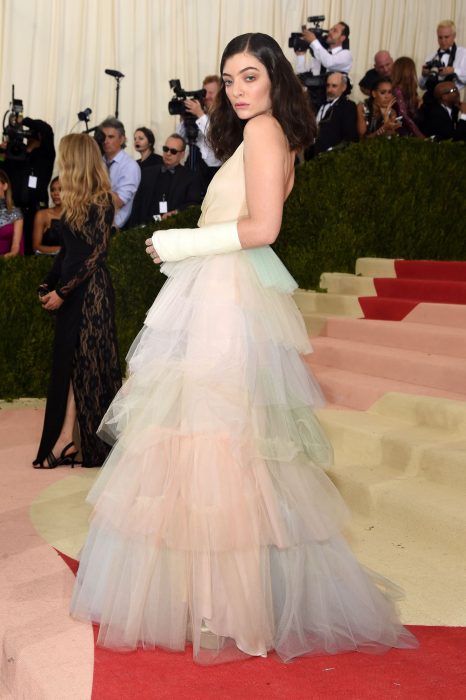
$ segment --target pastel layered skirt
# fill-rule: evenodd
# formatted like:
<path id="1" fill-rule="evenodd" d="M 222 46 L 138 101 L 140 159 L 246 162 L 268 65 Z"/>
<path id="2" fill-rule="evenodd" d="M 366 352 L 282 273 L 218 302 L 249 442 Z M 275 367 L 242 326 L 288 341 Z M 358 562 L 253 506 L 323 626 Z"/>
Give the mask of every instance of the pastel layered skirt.
<path id="1" fill-rule="evenodd" d="M 313 412 L 323 401 L 319 388 L 300 357 L 311 350 L 304 324 L 291 296 L 295 283 L 273 252 L 266 248 L 165 264 L 162 269 L 168 277 L 128 355 L 129 377 L 104 416 L 100 434 L 114 446 L 88 498 L 94 508 L 88 538 L 83 550 L 71 607 L 72 616 L 100 623 L 99 644 L 119 650 L 160 647 L 179 651 L 192 642 L 194 659 L 204 664 L 276 651 L 284 661 L 299 655 L 415 646 L 415 639 L 399 623 L 387 581 L 360 567 L 340 533 L 348 517 L 347 508 L 323 468 L 331 464 L 332 450 Z"/>

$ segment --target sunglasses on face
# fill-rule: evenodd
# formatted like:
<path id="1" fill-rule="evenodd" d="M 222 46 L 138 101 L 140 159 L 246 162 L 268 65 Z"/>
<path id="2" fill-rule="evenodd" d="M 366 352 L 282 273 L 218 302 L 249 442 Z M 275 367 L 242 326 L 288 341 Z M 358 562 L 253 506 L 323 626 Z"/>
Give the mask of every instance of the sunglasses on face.
<path id="1" fill-rule="evenodd" d="M 169 148 L 169 147 L 164 145 L 162 148 L 163 152 L 166 153 L 170 152 L 172 155 L 176 155 L 178 153 L 182 152 L 182 149 L 178 150 L 174 148 Z"/>
<path id="2" fill-rule="evenodd" d="M 441 94 L 444 95 L 452 93 L 458 92 L 458 88 L 456 87 L 452 87 L 452 88 L 445 90 L 441 91 Z"/>

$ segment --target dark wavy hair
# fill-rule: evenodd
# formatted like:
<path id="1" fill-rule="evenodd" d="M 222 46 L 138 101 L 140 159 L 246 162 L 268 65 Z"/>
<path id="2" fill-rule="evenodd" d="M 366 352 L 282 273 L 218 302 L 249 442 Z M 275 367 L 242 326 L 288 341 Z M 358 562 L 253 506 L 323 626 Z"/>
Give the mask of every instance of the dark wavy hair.
<path id="1" fill-rule="evenodd" d="M 280 124 L 287 138 L 291 151 L 305 148 L 313 142 L 316 132 L 315 118 L 310 106 L 308 98 L 290 63 L 286 58 L 278 43 L 268 35 L 260 33 L 249 33 L 238 36 L 229 42 L 222 55 L 220 70 L 222 77 L 226 61 L 235 54 L 248 52 L 265 66 L 271 83 L 272 114 Z M 210 117 L 208 138 L 217 158 L 223 161 L 232 155 L 243 139 L 243 132 L 246 121 L 239 118 L 235 112 L 226 94 L 223 80 Z"/>
<path id="2" fill-rule="evenodd" d="M 142 132 L 144 134 L 148 141 L 151 152 L 154 152 L 155 140 L 155 136 L 153 132 L 148 128 L 143 126 L 136 129 L 135 128 L 134 134 L 138 131 Z"/>

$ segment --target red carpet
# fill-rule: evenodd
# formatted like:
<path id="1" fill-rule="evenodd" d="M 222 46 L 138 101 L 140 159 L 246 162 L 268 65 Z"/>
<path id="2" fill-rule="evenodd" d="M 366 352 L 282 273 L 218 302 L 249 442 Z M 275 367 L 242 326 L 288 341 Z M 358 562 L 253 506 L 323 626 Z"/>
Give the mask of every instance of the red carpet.
<path id="1" fill-rule="evenodd" d="M 466 261 L 436 261 L 422 260 L 418 261 L 404 260 L 395 260 L 395 267 L 397 278 L 406 278 L 446 280 L 452 280 L 466 282 Z"/>
<path id="2" fill-rule="evenodd" d="M 454 304 L 466 304 L 466 262 L 458 261 L 415 261 L 395 260 L 396 278 L 374 278 L 374 284 L 378 296 L 366 297 L 359 297 L 359 301 L 365 317 L 370 319 L 393 320 L 401 320 L 419 303 L 424 302 Z"/>
<path id="3" fill-rule="evenodd" d="M 381 656 L 352 653 L 334 656 L 301 658 L 289 664 L 283 664 L 273 655 L 266 659 L 256 658 L 245 661 L 203 668 L 192 663 L 190 648 L 180 654 L 158 651 L 118 653 L 96 648 L 92 699 L 97 700 L 131 700 L 135 698 L 149 699 L 192 700 L 262 700 L 291 698 L 289 700 L 324 700 L 332 698 L 352 700 L 416 699 L 457 700 L 465 697 L 466 671 L 466 628 L 409 627 L 420 641 L 420 649 L 407 651 L 392 650 Z M 77 562 L 62 555 L 72 570 L 76 572 Z"/>

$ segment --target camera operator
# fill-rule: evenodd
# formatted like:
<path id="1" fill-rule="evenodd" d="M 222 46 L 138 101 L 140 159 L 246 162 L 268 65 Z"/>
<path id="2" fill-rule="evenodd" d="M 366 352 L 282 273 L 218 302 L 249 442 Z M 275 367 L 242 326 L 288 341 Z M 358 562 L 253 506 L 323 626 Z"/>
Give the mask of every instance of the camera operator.
<path id="1" fill-rule="evenodd" d="M 422 67 L 422 74 L 419 80 L 420 87 L 427 90 L 427 94 L 433 98 L 432 94 L 437 83 L 447 80 L 454 81 L 459 90 L 463 89 L 466 83 L 466 48 L 457 46 L 455 42 L 456 34 L 456 28 L 454 22 L 450 20 L 444 20 L 438 24 L 437 29 L 438 48 L 435 54 L 428 58 Z"/>
<path id="2" fill-rule="evenodd" d="M 302 33 L 304 40 L 309 43 L 315 60 L 319 65 L 312 65 L 312 71 L 315 75 L 319 73 L 321 66 L 327 71 L 336 71 L 348 74 L 351 70 L 353 61 L 351 52 L 349 49 L 349 41 L 350 27 L 344 22 L 339 22 L 331 27 L 326 38 L 326 42 L 328 49 L 323 45 L 312 29 L 304 29 Z"/>
<path id="3" fill-rule="evenodd" d="M 221 84 L 221 79 L 216 75 L 205 76 L 202 86 L 205 91 L 203 106 L 199 100 L 189 98 L 184 101 L 185 111 L 196 118 L 195 123 L 198 130 L 196 141 L 189 144 L 189 155 L 187 165 L 190 169 L 199 171 L 202 192 L 204 195 L 211 180 L 222 163 L 216 158 L 206 138 L 209 124 L 209 112 L 213 106 Z M 182 116 L 180 123 L 175 131 L 185 139 L 188 139 Z"/>
<path id="4" fill-rule="evenodd" d="M 5 140 L 2 145 L 5 157 L 3 168 L 10 178 L 13 197 L 16 205 L 21 208 L 24 218 L 24 241 L 26 254 L 32 254 L 32 232 L 35 214 L 39 209 L 48 207 L 48 184 L 51 178 L 55 159 L 54 136 L 51 126 L 44 121 L 27 117 L 17 121 L 18 128 L 14 130 L 9 129 Z M 22 136 L 22 128 L 27 128 Z"/>

